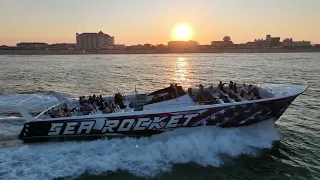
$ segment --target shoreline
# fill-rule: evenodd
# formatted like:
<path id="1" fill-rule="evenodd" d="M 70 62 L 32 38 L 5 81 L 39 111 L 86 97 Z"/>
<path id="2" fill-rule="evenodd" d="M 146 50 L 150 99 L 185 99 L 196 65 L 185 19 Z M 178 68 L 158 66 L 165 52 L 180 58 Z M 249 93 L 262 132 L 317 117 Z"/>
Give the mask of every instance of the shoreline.
<path id="1" fill-rule="evenodd" d="M 125 50 L 94 50 L 85 52 L 81 50 L 0 50 L 0 55 L 75 55 L 98 54 L 169 54 L 190 53 L 301 53 L 316 52 L 320 52 L 320 48 L 308 48 L 286 49 L 281 48 L 267 49 L 242 49 L 234 48 L 236 49 L 228 48 L 223 49 L 200 49 L 178 50 L 171 50 L 147 49 Z"/>

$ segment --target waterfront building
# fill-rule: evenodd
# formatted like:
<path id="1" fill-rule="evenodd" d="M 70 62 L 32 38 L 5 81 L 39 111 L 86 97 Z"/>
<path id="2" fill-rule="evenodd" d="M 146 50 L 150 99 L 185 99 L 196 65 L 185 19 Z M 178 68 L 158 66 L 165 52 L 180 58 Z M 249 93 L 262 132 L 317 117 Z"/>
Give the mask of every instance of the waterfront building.
<path id="1" fill-rule="evenodd" d="M 125 50 L 126 48 L 125 44 L 118 44 L 114 45 L 106 45 L 102 47 L 101 48 L 101 49 L 106 50 L 113 50 L 111 49 L 118 50 Z"/>
<path id="2" fill-rule="evenodd" d="M 253 43 L 253 47 L 256 48 L 266 48 L 279 47 L 281 45 L 280 41 L 280 37 L 273 37 L 270 35 L 266 35 L 266 39 L 255 39 Z"/>
<path id="3" fill-rule="evenodd" d="M 172 41 L 168 42 L 168 48 L 171 49 L 192 49 L 197 48 L 199 44 L 198 42 L 189 40 L 190 41 Z"/>
<path id="4" fill-rule="evenodd" d="M 299 48 L 308 47 L 312 47 L 311 42 L 312 41 L 293 41 L 293 39 L 291 38 L 287 38 L 285 39 L 284 39 L 282 43 L 282 47 L 289 48 Z"/>
<path id="5" fill-rule="evenodd" d="M 101 31 L 98 33 L 86 33 L 78 34 L 77 32 L 76 36 L 77 48 L 80 49 L 86 50 L 87 49 L 91 50 L 95 49 L 99 49 L 104 46 L 110 45 L 114 45 L 114 37 L 104 33 Z"/>
<path id="6" fill-rule="evenodd" d="M 211 46 L 216 47 L 229 47 L 234 45 L 234 43 L 232 42 L 230 37 L 229 36 L 225 36 L 223 39 L 223 41 L 211 41 Z"/>
<path id="7" fill-rule="evenodd" d="M 55 43 L 57 44 L 53 44 L 49 45 L 49 49 L 52 50 L 71 50 L 76 49 L 77 44 L 73 43 Z"/>
<path id="8" fill-rule="evenodd" d="M 17 48 L 28 49 L 43 49 L 48 48 L 49 45 L 47 43 L 37 42 L 20 42 L 22 43 L 18 43 L 17 46 L 16 44 Z"/>

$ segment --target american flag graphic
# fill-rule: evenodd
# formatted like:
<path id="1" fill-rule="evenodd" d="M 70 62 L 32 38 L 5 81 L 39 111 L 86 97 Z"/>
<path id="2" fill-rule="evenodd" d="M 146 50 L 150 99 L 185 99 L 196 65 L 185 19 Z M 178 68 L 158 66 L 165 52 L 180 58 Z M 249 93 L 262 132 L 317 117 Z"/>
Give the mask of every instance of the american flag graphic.
<path id="1" fill-rule="evenodd" d="M 217 108 L 208 109 L 201 112 L 199 116 L 201 119 L 194 123 L 192 126 L 207 125 L 215 125 L 223 127 L 237 126 L 246 125 L 254 123 L 275 117 L 277 118 L 281 116 L 294 99 L 295 98 L 289 98 L 285 99 L 279 100 L 254 103 L 250 103 L 239 105 L 234 105 Z"/>

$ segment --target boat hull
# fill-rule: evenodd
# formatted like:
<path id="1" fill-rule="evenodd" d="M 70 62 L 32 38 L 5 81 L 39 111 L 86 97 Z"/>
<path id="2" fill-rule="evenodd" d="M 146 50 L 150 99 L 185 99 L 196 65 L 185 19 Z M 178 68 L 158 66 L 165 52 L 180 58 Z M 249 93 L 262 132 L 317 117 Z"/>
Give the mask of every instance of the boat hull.
<path id="1" fill-rule="evenodd" d="M 30 121 L 25 124 L 19 136 L 19 139 L 25 142 L 56 140 L 69 140 L 78 139 L 87 140 L 112 137 L 141 136 L 148 136 L 172 130 L 177 128 L 201 126 L 209 126 L 230 127 L 243 126 L 248 125 L 273 118 L 277 120 L 285 111 L 298 95 L 277 99 L 265 100 L 257 102 L 250 102 L 243 104 L 226 104 L 225 106 L 221 106 L 206 108 L 202 108 L 185 111 L 167 112 L 125 116 L 117 116 L 109 117 L 69 119 L 53 120 Z"/>

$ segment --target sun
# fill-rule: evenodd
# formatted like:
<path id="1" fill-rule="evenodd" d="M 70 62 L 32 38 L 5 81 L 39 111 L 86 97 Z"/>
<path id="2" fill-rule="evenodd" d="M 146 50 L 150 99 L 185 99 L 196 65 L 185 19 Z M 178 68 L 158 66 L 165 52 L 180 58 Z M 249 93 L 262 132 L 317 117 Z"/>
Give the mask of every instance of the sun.
<path id="1" fill-rule="evenodd" d="M 190 40 L 192 33 L 191 27 L 187 25 L 178 25 L 173 29 L 174 39 L 178 40 L 182 40 L 185 41 Z"/>

